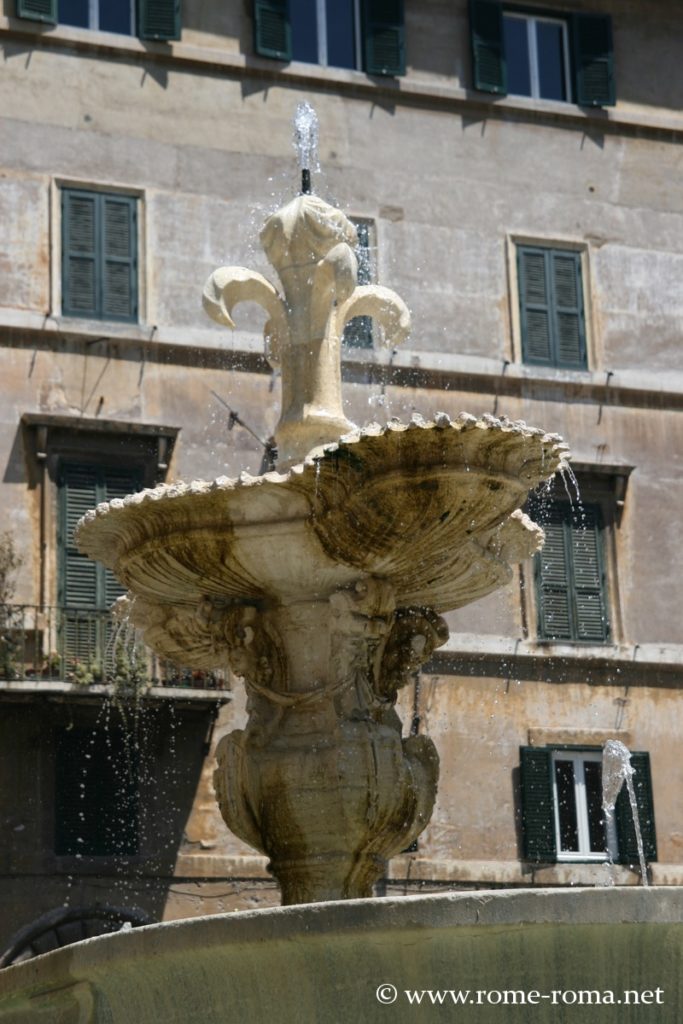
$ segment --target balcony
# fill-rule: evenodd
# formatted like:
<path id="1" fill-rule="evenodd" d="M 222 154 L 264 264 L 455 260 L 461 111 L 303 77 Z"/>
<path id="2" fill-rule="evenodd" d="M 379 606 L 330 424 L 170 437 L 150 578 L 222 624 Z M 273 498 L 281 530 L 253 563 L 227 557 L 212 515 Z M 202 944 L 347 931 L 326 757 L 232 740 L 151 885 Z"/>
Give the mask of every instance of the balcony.
<path id="1" fill-rule="evenodd" d="M 191 670 L 161 659 L 143 645 L 132 629 L 114 619 L 108 611 L 73 608 L 0 604 L 0 688 L 7 689 L 7 685 L 31 684 L 30 689 L 54 690 L 55 686 L 92 693 L 109 691 L 147 693 L 161 689 L 177 691 L 201 691 L 208 697 L 213 690 L 217 699 L 227 699 L 230 688 L 227 674 Z"/>

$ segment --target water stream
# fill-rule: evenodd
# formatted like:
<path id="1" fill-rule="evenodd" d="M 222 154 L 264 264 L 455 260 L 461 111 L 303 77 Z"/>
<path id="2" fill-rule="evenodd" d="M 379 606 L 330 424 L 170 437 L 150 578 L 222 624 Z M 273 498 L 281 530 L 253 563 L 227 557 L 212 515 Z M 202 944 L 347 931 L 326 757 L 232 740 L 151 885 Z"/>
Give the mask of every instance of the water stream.
<path id="1" fill-rule="evenodd" d="M 602 804 L 608 823 L 612 820 L 617 799 L 625 781 L 626 784 L 635 828 L 642 884 L 648 886 L 646 865 L 635 792 L 632 781 L 635 770 L 631 764 L 631 754 L 627 747 L 619 740 L 608 740 L 603 746 L 602 767 Z"/>

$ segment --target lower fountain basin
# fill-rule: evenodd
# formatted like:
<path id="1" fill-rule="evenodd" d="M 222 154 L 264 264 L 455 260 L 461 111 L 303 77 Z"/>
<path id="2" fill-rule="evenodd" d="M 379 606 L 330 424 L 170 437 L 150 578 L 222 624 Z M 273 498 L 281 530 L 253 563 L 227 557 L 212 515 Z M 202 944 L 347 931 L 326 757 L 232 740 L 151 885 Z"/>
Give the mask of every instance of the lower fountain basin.
<path id="1" fill-rule="evenodd" d="M 655 1021 L 659 1024 L 678 1024 L 683 997 L 680 963 L 683 952 L 683 886 L 642 889 L 514 890 L 349 901 L 277 908 L 185 920 L 92 938 L 0 972 L 0 1020 L 5 1024 L 109 1024 L 268 1022 L 283 1024 L 347 1024 L 447 1019 L 488 1024 L 513 1021 L 556 1022 L 594 1020 L 602 1024 Z M 405 992 L 425 993 L 419 1006 Z"/>

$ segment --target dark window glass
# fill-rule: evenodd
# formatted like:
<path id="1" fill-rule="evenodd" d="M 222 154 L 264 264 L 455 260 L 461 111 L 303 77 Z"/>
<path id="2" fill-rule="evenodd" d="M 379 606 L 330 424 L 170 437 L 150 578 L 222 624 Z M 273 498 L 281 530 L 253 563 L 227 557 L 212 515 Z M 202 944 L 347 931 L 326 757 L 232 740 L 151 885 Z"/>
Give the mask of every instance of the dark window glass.
<path id="1" fill-rule="evenodd" d="M 560 852 L 579 852 L 575 790 L 574 766 L 572 761 L 556 760 L 555 765 L 555 776 L 557 792 L 560 839 Z"/>
<path id="2" fill-rule="evenodd" d="M 318 42 L 316 4 L 316 0 L 290 0 L 289 10 L 292 38 L 292 55 L 294 60 L 310 63 L 318 63 Z"/>
<path id="3" fill-rule="evenodd" d="M 564 65 L 563 30 L 562 25 L 546 21 L 536 21 L 536 30 L 539 85 L 540 97 L 545 99 L 566 100 Z"/>
<path id="4" fill-rule="evenodd" d="M 63 24 L 89 28 L 89 4 L 88 0 L 59 0 L 58 11 L 58 21 Z"/>
<path id="5" fill-rule="evenodd" d="M 340 0 L 326 0 L 327 34 L 327 47 L 328 65 L 332 66 L 352 69 L 356 67 L 356 62 L 353 7 L 352 2 L 340 2 Z"/>
<path id="6" fill-rule="evenodd" d="M 600 761 L 584 761 L 584 771 L 588 818 L 590 852 L 595 853 L 604 851 L 606 847 L 605 831 L 602 804 L 602 770 Z"/>
<path id="7" fill-rule="evenodd" d="M 504 49 L 507 66 L 508 91 L 510 94 L 531 96 L 531 86 L 528 41 L 527 20 L 515 17 L 503 16 Z"/>
<path id="8" fill-rule="evenodd" d="M 125 34 L 131 34 L 131 7 L 130 0 L 100 0 L 99 7 L 99 26 L 102 31 Z"/>

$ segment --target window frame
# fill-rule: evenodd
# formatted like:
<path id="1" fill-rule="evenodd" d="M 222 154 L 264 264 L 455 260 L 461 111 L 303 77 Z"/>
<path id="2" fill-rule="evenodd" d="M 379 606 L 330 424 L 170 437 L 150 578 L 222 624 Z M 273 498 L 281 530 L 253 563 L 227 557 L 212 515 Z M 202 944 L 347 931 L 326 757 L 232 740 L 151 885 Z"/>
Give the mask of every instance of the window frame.
<path id="1" fill-rule="evenodd" d="M 502 6 L 503 26 L 506 17 L 525 21 L 527 29 L 527 40 L 529 60 L 530 94 L 512 92 L 508 89 L 507 95 L 527 97 L 536 100 L 571 104 L 575 104 L 572 76 L 572 66 L 570 42 L 570 26 L 568 18 L 543 12 L 535 13 L 526 10 Z M 562 31 L 563 79 L 566 99 L 559 99 L 551 97 L 543 97 L 540 92 L 537 33 L 536 25 L 542 22 L 559 25 Z M 505 60 L 508 55 L 504 52 Z"/>
<path id="2" fill-rule="evenodd" d="M 604 826 L 606 845 L 604 851 L 590 851 L 589 824 L 585 777 L 585 762 L 602 763 L 602 751 L 585 749 L 577 750 L 562 748 L 551 750 L 553 789 L 553 818 L 555 826 L 555 838 L 558 863 L 593 862 L 603 863 L 610 859 L 616 863 L 619 857 L 619 846 L 615 816 L 605 817 Z M 559 804 L 555 766 L 560 760 L 573 762 L 574 768 L 574 789 L 575 797 L 578 851 L 562 851 L 561 846 L 561 833 L 559 813 Z M 576 769 L 580 765 L 580 774 Z"/>
<path id="3" fill-rule="evenodd" d="M 584 239 L 570 238 L 560 239 L 556 237 L 516 232 L 507 235 L 505 239 L 505 252 L 508 287 L 509 338 L 508 349 L 510 361 L 536 373 L 552 372 L 554 378 L 558 372 L 569 374 L 587 374 L 600 369 L 602 362 L 598 319 L 594 302 L 593 259 L 589 244 Z M 568 367 L 525 361 L 522 316 L 522 299 L 520 287 L 519 252 L 523 248 L 535 248 L 576 254 L 579 258 L 582 293 L 585 367 Z"/>
<path id="4" fill-rule="evenodd" d="M 157 21 L 157 28 L 145 28 L 146 20 L 150 14 L 150 5 L 157 5 L 156 15 L 159 15 L 158 4 L 160 0 L 126 0 L 130 12 L 128 32 L 120 33 L 100 29 L 99 21 L 100 15 L 99 0 L 88 0 L 88 26 L 74 26 L 59 19 L 59 0 L 46 0 L 42 12 L 37 3 L 32 11 L 26 0 L 15 0 L 15 13 L 17 18 L 53 26 L 62 25 L 68 28 L 82 29 L 86 31 L 105 31 L 109 34 L 137 37 L 142 40 L 168 42 L 181 39 L 182 30 L 182 19 L 181 0 L 167 0 L 167 7 L 163 13 L 172 16 L 173 26 L 170 32 L 166 26 L 160 29 Z M 154 24 L 154 16 L 149 20 Z"/>
<path id="5" fill-rule="evenodd" d="M 132 328 L 144 328 L 150 317 L 149 294 L 147 283 L 147 259 L 146 244 L 148 235 L 147 222 L 148 212 L 145 190 L 126 184 L 56 177 L 50 183 L 49 203 L 50 207 L 50 311 L 55 318 L 77 322 L 84 325 L 89 323 L 98 325 L 96 330 L 100 331 L 102 324 L 110 324 L 119 330 L 128 331 Z M 125 197 L 136 201 L 135 234 L 136 255 L 134 280 L 137 296 L 137 315 L 135 319 L 113 319 L 87 315 L 82 316 L 64 312 L 64 294 L 63 271 L 64 253 L 62 196 L 64 191 L 105 194 L 114 197 Z"/>

